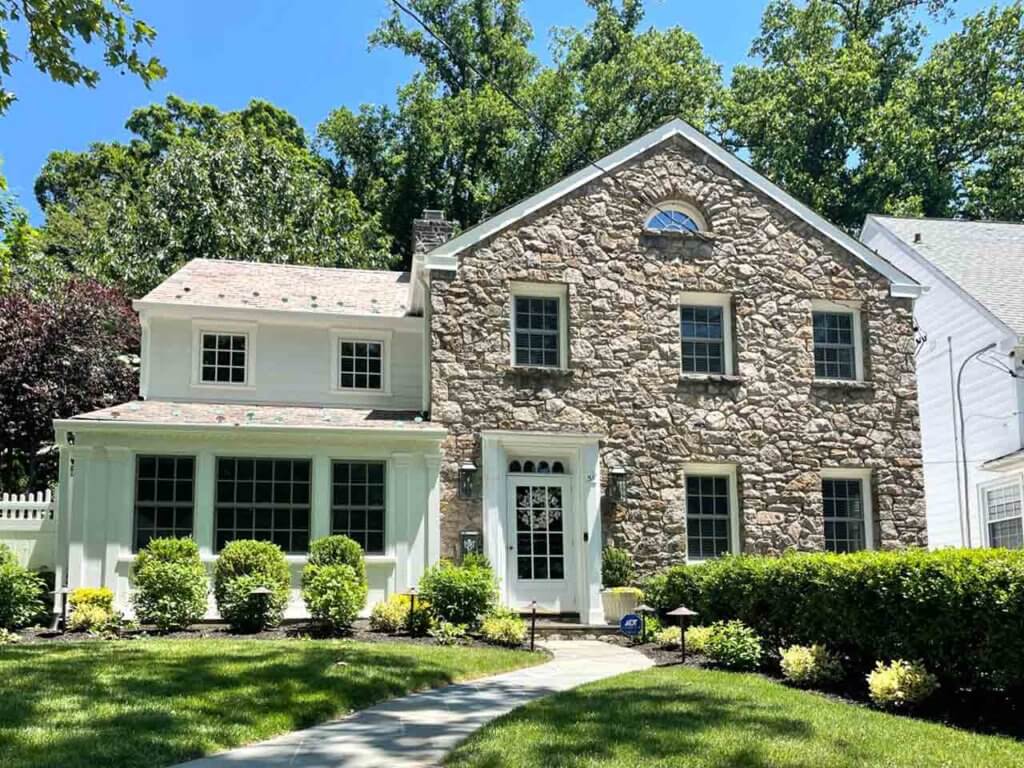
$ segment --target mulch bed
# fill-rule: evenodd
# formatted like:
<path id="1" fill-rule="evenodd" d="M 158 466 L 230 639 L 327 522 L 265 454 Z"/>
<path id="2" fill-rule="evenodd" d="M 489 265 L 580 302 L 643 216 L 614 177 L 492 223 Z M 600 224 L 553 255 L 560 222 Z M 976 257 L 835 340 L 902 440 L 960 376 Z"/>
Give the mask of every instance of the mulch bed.
<path id="1" fill-rule="evenodd" d="M 1024 694 L 1015 695 L 1005 692 L 975 691 L 950 691 L 941 689 L 922 706 L 908 712 L 899 714 L 976 732 L 1001 735 L 1024 740 Z M 874 709 L 868 696 L 864 675 L 853 675 L 832 687 L 825 689 L 809 689 L 814 693 L 852 705 Z M 627 638 L 610 636 L 600 638 L 606 642 L 632 647 L 652 660 L 656 666 L 680 666 L 680 649 L 668 650 L 649 644 L 636 644 Z M 688 654 L 684 663 L 687 667 L 711 669 L 715 668 L 706 657 Z M 788 685 L 772 661 L 759 672 L 762 676 Z"/>

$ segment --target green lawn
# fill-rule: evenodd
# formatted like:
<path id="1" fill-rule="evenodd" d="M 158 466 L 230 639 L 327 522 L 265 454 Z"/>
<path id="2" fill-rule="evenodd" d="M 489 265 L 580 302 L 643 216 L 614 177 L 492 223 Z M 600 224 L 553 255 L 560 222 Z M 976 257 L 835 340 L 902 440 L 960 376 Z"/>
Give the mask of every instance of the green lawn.
<path id="1" fill-rule="evenodd" d="M 0 766 L 7 768 L 143 767 L 155 768 L 320 722 L 410 691 L 530 665 L 545 660 L 542 656 L 517 651 L 404 644 L 370 644 L 340 641 L 143 640 L 0 647 Z"/>
<path id="2" fill-rule="evenodd" d="M 764 768 L 981 768 L 1024 767 L 1024 744 L 1008 738 L 977 735 L 936 724 L 889 715 L 790 688 L 759 676 L 670 667 L 616 677 L 535 702 L 485 727 L 456 750 L 445 763 L 451 768 Z"/>

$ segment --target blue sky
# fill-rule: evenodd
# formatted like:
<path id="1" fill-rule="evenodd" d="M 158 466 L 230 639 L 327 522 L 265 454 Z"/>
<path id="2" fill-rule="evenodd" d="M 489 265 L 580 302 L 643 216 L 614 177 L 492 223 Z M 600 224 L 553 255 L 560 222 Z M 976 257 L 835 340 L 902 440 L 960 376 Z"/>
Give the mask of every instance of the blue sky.
<path id="1" fill-rule="evenodd" d="M 91 142 L 125 139 L 124 121 L 133 108 L 161 100 L 170 93 L 228 110 L 241 108 L 252 98 L 264 98 L 292 112 L 310 132 L 336 106 L 392 102 L 396 86 L 407 80 L 415 65 L 398 53 L 383 50 L 367 51 L 366 38 L 388 12 L 387 0 L 134 0 L 135 12 L 159 31 L 153 50 L 168 69 L 168 77 L 148 90 L 135 78 L 105 70 L 96 90 L 53 83 L 27 62 L 19 62 L 5 84 L 20 98 L 0 121 L 0 154 L 8 182 L 37 225 L 42 219 L 32 195 L 32 185 L 49 152 L 57 149 L 84 150 Z M 662 28 L 678 24 L 696 34 L 710 56 L 728 70 L 745 59 L 765 4 L 762 0 L 648 0 L 645 24 Z M 546 57 L 548 30 L 554 26 L 584 26 L 592 16 L 583 0 L 524 0 L 524 11 L 535 29 L 537 53 Z M 959 0 L 958 18 L 992 4 L 982 0 Z M 23 52 L 23 35 L 16 28 L 12 35 L 13 51 Z M 941 38 L 956 21 L 934 33 Z"/>

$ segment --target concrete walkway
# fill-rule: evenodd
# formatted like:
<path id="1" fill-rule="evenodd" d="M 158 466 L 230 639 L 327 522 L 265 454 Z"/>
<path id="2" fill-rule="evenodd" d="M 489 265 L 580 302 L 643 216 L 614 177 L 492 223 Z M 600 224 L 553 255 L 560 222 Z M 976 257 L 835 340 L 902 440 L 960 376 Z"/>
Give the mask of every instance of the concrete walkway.
<path id="1" fill-rule="evenodd" d="M 542 665 L 391 700 L 342 719 L 211 757 L 183 764 L 180 768 L 231 768 L 244 765 L 256 768 L 417 768 L 435 765 L 463 739 L 489 721 L 537 698 L 610 676 L 651 667 L 651 661 L 637 651 L 598 641 L 554 641 L 543 644 L 555 655 L 552 661 Z"/>

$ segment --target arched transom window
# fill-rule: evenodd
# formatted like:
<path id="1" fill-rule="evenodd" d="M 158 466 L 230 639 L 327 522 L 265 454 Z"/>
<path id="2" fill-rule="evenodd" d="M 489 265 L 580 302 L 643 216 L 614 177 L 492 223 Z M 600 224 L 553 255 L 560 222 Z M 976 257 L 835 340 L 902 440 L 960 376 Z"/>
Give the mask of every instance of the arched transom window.
<path id="1" fill-rule="evenodd" d="M 661 232 L 700 232 L 706 230 L 707 226 L 703 217 L 696 208 L 685 203 L 669 202 L 660 204 L 648 213 L 645 225 L 646 230 Z"/>
<path id="2" fill-rule="evenodd" d="M 514 459 L 509 464 L 508 469 L 509 473 L 564 474 L 565 468 L 562 461 L 541 459 Z"/>

